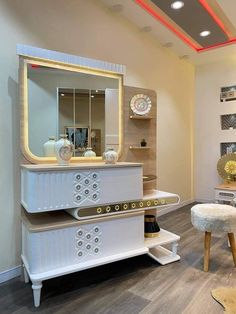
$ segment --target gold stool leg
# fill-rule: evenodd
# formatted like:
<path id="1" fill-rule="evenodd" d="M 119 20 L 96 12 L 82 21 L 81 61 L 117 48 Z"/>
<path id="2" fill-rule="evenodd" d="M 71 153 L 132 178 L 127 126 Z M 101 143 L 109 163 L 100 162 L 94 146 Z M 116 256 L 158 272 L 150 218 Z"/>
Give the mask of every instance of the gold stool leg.
<path id="1" fill-rule="evenodd" d="M 236 265 L 236 246 L 235 242 L 234 233 L 228 233 L 228 237 L 230 244 L 232 254 L 234 262 L 235 267 Z"/>
<path id="2" fill-rule="evenodd" d="M 209 269 L 210 252 L 211 236 L 211 232 L 205 232 L 204 247 L 204 270 L 206 273 Z"/>

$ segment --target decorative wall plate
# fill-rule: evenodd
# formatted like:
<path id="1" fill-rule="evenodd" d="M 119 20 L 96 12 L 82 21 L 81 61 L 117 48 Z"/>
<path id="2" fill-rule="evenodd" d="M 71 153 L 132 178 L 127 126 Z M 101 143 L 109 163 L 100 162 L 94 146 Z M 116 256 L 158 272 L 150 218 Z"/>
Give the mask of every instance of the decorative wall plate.
<path id="1" fill-rule="evenodd" d="M 144 115 L 148 114 L 151 109 L 151 100 L 147 95 L 141 94 L 135 94 L 137 95 L 133 96 L 130 102 L 130 107 L 134 114 L 140 115 Z"/>

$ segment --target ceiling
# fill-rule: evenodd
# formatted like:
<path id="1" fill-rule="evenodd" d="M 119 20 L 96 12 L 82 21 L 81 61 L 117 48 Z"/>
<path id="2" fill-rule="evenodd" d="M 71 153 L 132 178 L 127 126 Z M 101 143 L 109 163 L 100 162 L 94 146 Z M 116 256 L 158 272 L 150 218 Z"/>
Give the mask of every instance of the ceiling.
<path id="1" fill-rule="evenodd" d="M 101 0 L 104 4 L 110 8 L 112 13 L 120 15 L 132 22 L 141 32 L 148 33 L 156 38 L 161 45 L 177 54 L 180 58 L 188 60 L 194 64 L 203 64 L 220 60 L 228 57 L 236 59 L 236 0 L 181 0 L 185 3 L 183 9 L 177 10 L 171 9 L 171 4 L 175 0 Z M 200 2 L 208 3 L 213 12 L 211 17 Z M 207 29 L 211 30 L 211 34 L 206 37 L 199 36 L 199 32 Z M 230 45 L 221 45 L 226 42 L 230 42 Z"/>

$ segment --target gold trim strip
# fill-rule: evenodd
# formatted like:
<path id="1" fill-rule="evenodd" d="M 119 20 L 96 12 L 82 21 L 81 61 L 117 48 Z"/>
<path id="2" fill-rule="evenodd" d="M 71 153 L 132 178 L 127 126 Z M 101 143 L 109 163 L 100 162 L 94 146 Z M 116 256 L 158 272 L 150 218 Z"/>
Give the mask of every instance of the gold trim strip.
<path id="1" fill-rule="evenodd" d="M 79 209 L 78 213 L 79 217 L 95 216 L 103 214 L 109 214 L 133 210 L 137 210 L 145 208 L 149 208 L 152 209 L 156 207 L 161 206 L 177 203 L 178 203 L 178 197 L 169 197 L 171 198 L 152 199 L 144 200 L 129 202 L 120 203 L 103 205 L 104 206 L 99 206 L 87 208 L 83 208 Z"/>
<path id="2" fill-rule="evenodd" d="M 147 218 L 145 217 L 144 221 L 147 222 L 155 222 L 155 220 L 156 222 L 155 217 L 151 218 Z"/>
<path id="3" fill-rule="evenodd" d="M 156 233 L 144 233 L 145 238 L 152 238 L 159 237 L 159 232 L 154 232 Z"/>

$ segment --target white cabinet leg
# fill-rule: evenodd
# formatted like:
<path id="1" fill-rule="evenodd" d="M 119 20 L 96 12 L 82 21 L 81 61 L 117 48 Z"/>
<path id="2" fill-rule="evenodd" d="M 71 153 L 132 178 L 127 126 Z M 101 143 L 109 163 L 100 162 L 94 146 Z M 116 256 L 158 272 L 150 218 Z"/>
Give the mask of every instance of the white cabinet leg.
<path id="1" fill-rule="evenodd" d="M 176 256 L 177 254 L 178 242 L 173 242 L 172 245 L 172 256 Z"/>
<path id="2" fill-rule="evenodd" d="M 36 281 L 38 282 L 33 282 L 32 287 L 33 291 L 34 303 L 35 307 L 39 307 L 40 303 L 40 298 L 41 294 L 42 282 L 40 281 Z"/>
<path id="3" fill-rule="evenodd" d="M 29 281 L 29 276 L 26 269 L 24 264 L 22 264 L 23 274 L 25 284 L 26 283 L 30 282 Z"/>

